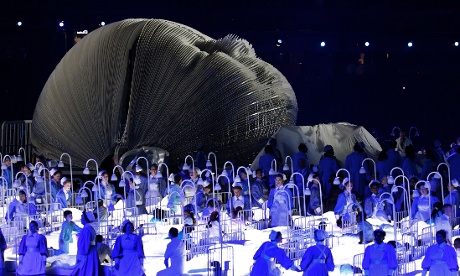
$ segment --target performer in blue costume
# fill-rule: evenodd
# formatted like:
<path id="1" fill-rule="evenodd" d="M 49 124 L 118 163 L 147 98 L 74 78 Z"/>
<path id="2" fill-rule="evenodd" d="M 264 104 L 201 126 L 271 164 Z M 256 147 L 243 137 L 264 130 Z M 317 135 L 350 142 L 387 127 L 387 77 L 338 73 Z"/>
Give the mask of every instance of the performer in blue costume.
<path id="1" fill-rule="evenodd" d="M 356 142 L 354 146 L 354 152 L 350 153 L 346 158 L 345 163 L 345 167 L 350 173 L 351 180 L 354 184 L 354 188 L 353 190 L 361 199 L 364 195 L 366 183 L 366 175 L 362 174 L 359 172 L 362 165 L 363 160 L 367 157 L 364 151 L 364 144 L 361 142 Z M 368 175 L 369 170 L 366 164 L 363 164 Z M 371 177 L 367 177 L 368 179 Z"/>
<path id="2" fill-rule="evenodd" d="M 323 186 L 325 189 L 323 190 L 325 198 L 327 198 L 329 194 L 329 192 L 332 186 L 331 177 L 335 177 L 336 172 L 340 169 L 339 168 L 338 162 L 334 154 L 334 150 L 332 146 L 327 144 L 324 148 L 324 154 L 320 160 L 319 163 L 319 171 L 321 178 L 321 182 Z"/>
<path id="3" fill-rule="evenodd" d="M 349 217 L 349 212 L 351 212 L 350 206 L 356 204 L 357 202 L 355 194 L 352 193 L 353 183 L 351 183 L 347 177 L 343 181 L 343 185 L 345 189 L 345 191 L 339 195 L 336 206 L 335 205 L 334 212 L 335 215 L 338 222 L 341 218 L 342 222 L 348 221 L 352 218 Z"/>
<path id="4" fill-rule="evenodd" d="M 430 219 L 430 209 L 432 210 L 435 203 L 440 201 L 436 198 L 437 197 L 428 194 L 428 190 L 425 186 L 425 184 L 419 183 L 418 187 L 419 189 L 420 196 L 416 197 L 413 202 L 412 204 L 411 211 L 411 217 L 412 219 L 416 218 L 421 221 L 426 221 Z M 431 209 L 430 206 L 430 202 L 431 204 Z"/>
<path id="5" fill-rule="evenodd" d="M 55 255 L 65 254 L 69 254 L 69 243 L 73 243 L 72 231 L 73 232 L 80 233 L 82 228 L 81 228 L 75 224 L 72 220 L 73 218 L 72 213 L 70 210 L 66 210 L 65 212 L 64 210 L 64 216 L 65 220 L 62 225 L 60 234 L 59 239 L 59 250 L 55 251 Z"/>
<path id="6" fill-rule="evenodd" d="M 82 212 L 81 222 L 84 226 L 80 233 L 77 244 L 78 248 L 77 255 L 77 261 L 74 269 L 71 275 L 74 276 L 86 276 L 90 275 L 95 276 L 103 275 L 102 267 L 99 262 L 99 259 L 97 251 L 96 238 L 96 233 L 91 223 L 95 221 L 94 213 L 90 212 Z"/>
<path id="7" fill-rule="evenodd" d="M 54 168 L 50 170 L 51 179 L 50 181 L 51 191 L 47 191 L 51 193 L 51 201 L 54 202 L 55 202 L 57 193 L 60 189 L 61 187 L 60 183 L 61 177 L 61 171 L 58 170 Z"/>
<path id="8" fill-rule="evenodd" d="M 282 226 L 286 226 L 290 223 L 291 211 L 293 207 L 292 193 L 291 193 L 290 189 L 284 189 L 283 176 L 279 174 L 275 176 L 275 188 L 271 189 L 268 201 L 266 206 L 270 209 L 271 227 Z"/>
<path id="9" fill-rule="evenodd" d="M 281 232 L 277 232 L 272 230 L 269 236 L 270 241 L 264 242 L 256 252 L 253 258 L 255 261 L 254 265 L 250 274 L 250 276 L 258 276 L 262 275 L 271 276 L 277 276 L 281 275 L 281 271 L 277 268 L 275 264 L 275 260 L 283 267 L 286 269 L 289 269 L 300 272 L 300 270 L 296 267 L 291 259 L 289 259 L 284 250 L 278 247 L 278 245 L 282 240 L 282 236 Z"/>
<path id="10" fill-rule="evenodd" d="M 19 246 L 18 254 L 19 256 L 19 265 L 16 272 L 20 275 L 45 275 L 46 265 L 46 260 L 48 256 L 47 241 L 44 235 L 39 234 L 38 231 L 39 227 L 37 221 L 31 221 L 29 224 L 29 234 L 23 236 Z"/>
<path id="11" fill-rule="evenodd" d="M 23 190 L 19 190 L 18 195 L 19 193 L 19 201 L 15 198 L 8 208 L 8 212 L 6 216 L 5 217 L 6 220 L 13 220 L 17 221 L 22 220 L 24 223 L 24 225 L 27 225 L 27 216 L 31 215 L 35 215 L 37 212 L 36 206 L 32 203 L 28 202 L 26 194 Z"/>
<path id="12" fill-rule="evenodd" d="M 164 261 L 166 268 L 158 272 L 156 276 L 165 276 L 178 275 L 182 275 L 184 269 L 184 265 L 185 259 L 184 261 L 185 242 L 177 237 L 179 232 L 177 228 L 172 227 L 169 231 L 168 236 L 172 241 L 167 245 L 166 251 L 164 255 L 165 260 Z M 172 260 L 170 265 L 169 260 Z"/>
<path id="13" fill-rule="evenodd" d="M 426 252 L 425 257 L 422 262 L 422 270 L 423 268 L 422 276 L 425 276 L 429 270 L 429 275 L 449 275 L 456 276 L 459 269 L 456 252 L 454 248 L 446 243 L 446 238 L 447 234 L 444 230 L 440 230 L 436 232 L 436 244 L 432 245 L 428 248 Z"/>
<path id="14" fill-rule="evenodd" d="M 307 155 L 308 151 L 306 144 L 302 143 L 300 145 L 299 143 L 298 150 L 299 150 L 293 157 L 293 168 L 290 169 L 293 171 L 298 171 L 299 167 L 299 160 L 303 160 L 305 163 L 306 168 L 308 168 L 310 167 L 308 157 Z M 309 173 L 307 170 L 307 174 Z"/>
<path id="15" fill-rule="evenodd" d="M 300 264 L 300 268 L 303 272 L 303 276 L 327 276 L 329 271 L 333 272 L 334 268 L 334 262 L 331 250 L 326 246 L 324 244 L 325 239 L 327 238 L 327 233 L 323 230 L 318 229 L 314 231 L 314 238 L 317 244 L 308 248 L 303 256 Z"/>
<path id="16" fill-rule="evenodd" d="M 54 210 L 60 209 L 63 208 L 70 208 L 72 195 L 71 186 L 72 184 L 70 180 L 65 177 L 64 176 L 61 180 L 62 188 L 57 192 L 55 202 L 60 204 L 53 204 L 52 206 Z"/>
<path id="17" fill-rule="evenodd" d="M 264 155 L 260 156 L 259 159 L 259 169 L 260 167 L 263 171 L 264 175 L 268 176 L 270 171 L 271 167 L 272 160 L 276 160 L 273 149 L 271 145 L 266 145 L 264 149 Z"/>
<path id="18" fill-rule="evenodd" d="M 393 246 L 384 242 L 383 243 L 386 233 L 382 230 L 378 229 L 374 231 L 374 244 L 366 247 L 362 264 L 362 268 L 364 269 L 364 275 L 379 276 L 389 276 L 393 275 L 393 272 L 398 266 L 396 255 L 396 252 Z"/>
<path id="19" fill-rule="evenodd" d="M 143 263 L 145 258 L 142 240 L 140 236 L 133 234 L 134 229 L 134 225 L 129 221 L 127 220 L 122 223 L 122 231 L 124 234 L 120 236 L 116 239 L 115 245 L 112 251 L 112 257 L 115 261 L 115 275 L 122 275 L 124 276 L 129 275 L 140 276 L 145 275 L 143 267 Z"/>
<path id="20" fill-rule="evenodd" d="M 235 183 L 232 188 L 233 188 L 233 192 L 234 196 L 233 196 L 228 200 L 226 208 L 227 210 L 227 214 L 231 215 L 232 218 L 236 218 L 238 214 L 238 211 L 243 210 L 249 210 L 250 208 L 249 199 L 250 201 L 249 196 L 246 196 L 242 195 L 242 187 L 240 183 Z"/>

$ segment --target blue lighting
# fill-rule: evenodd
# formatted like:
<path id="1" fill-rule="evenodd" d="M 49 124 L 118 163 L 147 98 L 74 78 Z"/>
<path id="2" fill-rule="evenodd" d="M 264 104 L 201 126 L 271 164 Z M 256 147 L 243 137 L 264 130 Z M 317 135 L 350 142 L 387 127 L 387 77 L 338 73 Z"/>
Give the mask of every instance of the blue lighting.
<path id="1" fill-rule="evenodd" d="M 62 22 L 59 22 L 59 27 L 62 27 L 60 28 L 64 27 L 64 21 L 60 21 Z"/>
<path id="2" fill-rule="evenodd" d="M 408 44 L 408 47 L 412 47 L 413 45 L 413 43 L 412 42 L 408 42 L 407 46 Z"/>
<path id="3" fill-rule="evenodd" d="M 325 47 L 326 44 L 323 40 L 320 45 L 322 46 L 320 47 Z"/>

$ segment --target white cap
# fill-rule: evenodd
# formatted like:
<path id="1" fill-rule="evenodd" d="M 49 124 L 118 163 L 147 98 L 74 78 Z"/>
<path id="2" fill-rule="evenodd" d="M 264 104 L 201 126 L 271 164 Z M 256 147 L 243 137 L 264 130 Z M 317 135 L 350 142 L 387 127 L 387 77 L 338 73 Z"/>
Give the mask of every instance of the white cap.
<path id="1" fill-rule="evenodd" d="M 50 170 L 50 174 L 52 177 L 55 173 L 56 175 L 56 173 L 58 170 L 54 168 Z"/>
<path id="2" fill-rule="evenodd" d="M 313 179 L 314 173 L 310 173 L 307 179 L 308 182 L 311 182 L 314 178 Z"/>
<path id="3" fill-rule="evenodd" d="M 208 180 L 204 180 L 203 183 L 202 187 L 203 185 L 203 188 L 210 186 L 210 182 Z"/>
<path id="4" fill-rule="evenodd" d="M 64 177 L 62 179 L 61 177 L 60 184 L 63 185 L 66 183 L 64 182 L 70 182 L 70 180 L 68 178 Z"/>
<path id="5" fill-rule="evenodd" d="M 242 189 L 242 184 L 238 182 L 235 183 L 231 186 L 234 188 L 238 188 Z"/>

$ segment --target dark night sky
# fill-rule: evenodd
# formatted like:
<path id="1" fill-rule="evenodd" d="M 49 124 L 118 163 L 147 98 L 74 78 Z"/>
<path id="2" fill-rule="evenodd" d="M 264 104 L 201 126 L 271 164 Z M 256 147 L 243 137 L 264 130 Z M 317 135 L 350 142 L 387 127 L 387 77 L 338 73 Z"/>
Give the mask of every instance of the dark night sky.
<path id="1" fill-rule="evenodd" d="M 421 136 L 413 139 L 417 146 L 426 145 L 435 138 L 440 138 L 445 149 L 460 134 L 458 110 L 460 67 L 460 48 L 452 44 L 460 39 L 460 8 L 451 1 L 397 1 L 325 0 L 219 1 L 201 0 L 138 1 L 104 0 L 83 1 L 67 0 L 56 1 L 46 0 L 23 1 L 17 0 L 0 0 L 0 110 L 0 121 L 26 119 L 32 119 L 34 107 L 42 88 L 48 77 L 67 49 L 72 46 L 74 32 L 81 29 L 94 30 L 102 20 L 108 23 L 128 18 L 161 18 L 186 24 L 212 37 L 217 38 L 233 33 L 251 42 L 259 56 L 279 69 L 289 80 L 297 96 L 299 108 L 297 125 L 311 125 L 322 123 L 345 121 L 364 126 L 370 131 L 376 131 L 386 139 L 394 124 L 407 129 L 413 125 L 418 127 Z M 57 26 L 62 19 L 66 22 L 65 32 Z M 360 53 L 364 53 L 364 65 L 359 65 Z M 408 41 L 415 43 L 413 48 L 407 48 Z M 275 46 L 278 39 L 283 41 L 280 47 Z M 328 43 L 324 48 L 319 46 L 321 41 Z M 24 24 L 20 28 L 16 24 L 19 20 Z M 364 46 L 365 41 L 371 42 L 369 47 Z"/>

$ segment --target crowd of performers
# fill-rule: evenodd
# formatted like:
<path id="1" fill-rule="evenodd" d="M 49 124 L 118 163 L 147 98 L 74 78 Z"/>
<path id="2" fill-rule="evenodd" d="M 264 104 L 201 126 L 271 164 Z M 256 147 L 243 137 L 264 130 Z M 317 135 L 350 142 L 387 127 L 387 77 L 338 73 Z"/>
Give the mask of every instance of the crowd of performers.
<path id="1" fill-rule="evenodd" d="M 232 219 L 246 218 L 254 208 L 268 208 L 267 227 L 290 226 L 294 215 L 320 216 L 327 212 L 334 212 L 336 225 L 341 228 L 350 220 L 363 221 L 364 228 L 358 223 L 361 243 L 375 242 L 366 248 L 362 267 L 367 275 L 391 275 L 397 266 L 395 248 L 384 242 L 385 232 L 366 222 L 368 218 L 376 219 L 384 224 L 397 220 L 396 213 L 406 211 L 410 219 L 436 225 L 436 243 L 428 249 L 422 264 L 424 271 L 443 271 L 454 274 L 458 269 L 456 250 L 453 246 L 460 247 L 460 240 L 452 241 L 452 218 L 460 215 L 460 206 L 458 190 L 460 175 L 460 146 L 454 146 L 447 154 L 441 151 L 439 143 L 419 154 L 402 130 L 399 138 L 384 145 L 373 170 L 369 164 L 363 143 L 357 142 L 352 153 L 347 156 L 343 168 L 335 157 L 333 147 L 329 145 L 324 146 L 324 153 L 318 164 L 309 164 L 307 145 L 299 144 L 297 153 L 285 164 L 273 138 L 265 148 L 265 153 L 258 159 L 258 167 L 253 173 L 250 168 L 234 166 L 231 162 L 226 162 L 221 175 L 216 176 L 217 168 L 209 167 L 204 152 L 199 150 L 190 167 L 186 162 L 177 173 L 169 175 L 159 171 L 161 165 L 151 164 L 146 172 L 139 166 L 131 164 L 133 169 L 126 178 L 126 172 L 119 165 L 117 179 L 124 179 L 126 190 L 125 200 L 126 208 L 134 208 L 134 215 L 154 214 L 157 219 L 162 219 L 157 209 L 147 208 L 152 206 L 163 207 L 162 202 L 167 202 L 167 209 L 173 213 L 180 213 L 183 205 L 184 230 L 171 227 L 168 235 L 171 240 L 165 252 L 165 269 L 157 275 L 180 275 L 184 270 L 183 257 L 187 246 L 182 239 L 185 230 L 196 225 L 195 215 L 208 218 L 208 224 L 214 238 L 223 234 L 218 230 L 220 210 Z M 143 262 L 145 257 L 141 238 L 134 233 L 135 227 L 130 221 L 125 221 L 120 227 L 123 233 L 117 238 L 112 251 L 107 245 L 98 253 L 98 248 L 104 245 L 92 225 L 94 221 L 108 219 L 108 206 L 116 200 L 117 188 L 111 182 L 108 171 L 102 170 L 96 178 L 92 197 L 98 203 L 94 211 L 84 211 L 81 220 L 83 228 L 78 227 L 72 220 L 72 213 L 66 209 L 59 239 L 59 249 L 54 254 L 68 254 L 73 232 L 78 233 L 78 245 L 77 262 L 73 275 L 102 275 L 101 262 L 114 262 L 114 274 L 144 275 Z M 1 184 L 5 190 L 16 189 L 19 198 L 10 203 L 5 219 L 9 221 L 24 220 L 25 216 L 36 214 L 38 205 L 51 202 L 50 209 L 65 209 L 72 206 L 72 183 L 69 177 L 63 177 L 58 168 L 47 168 L 45 157 L 38 155 L 35 164 L 23 164 L 20 168 L 20 176 L 13 175 L 14 169 L 10 155 L 3 156 Z M 318 229 L 313 232 L 316 245 L 308 248 L 298 268 L 287 256 L 285 252 L 276 245 L 283 240 L 280 232 L 272 231 L 269 237 L 270 241 L 263 244 L 254 256 L 255 263 L 250 275 L 277 275 L 274 259 L 284 268 L 303 271 L 304 275 L 326 275 L 335 268 L 330 249 L 323 243 L 328 236 L 324 230 Z M 39 275 L 44 273 L 45 263 L 48 252 L 46 238 L 38 233 L 39 223 L 30 221 L 28 234 L 23 237 L 19 247 L 19 265 L 17 271 L 19 275 Z M 217 211 L 215 201 L 209 200 L 217 193 L 228 190 L 227 196 L 221 196 L 218 201 L 224 207 Z M 2 239 L 0 248 L 4 249 L 6 241 Z M 189 185 L 189 189 L 183 190 L 184 185 Z M 355 212 L 355 219 L 349 216 Z"/>

